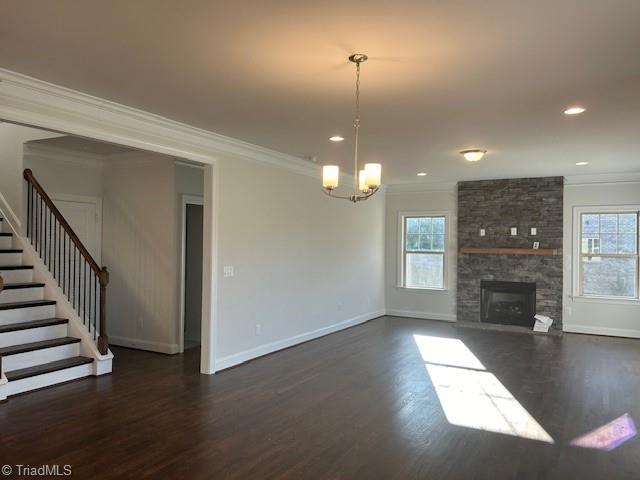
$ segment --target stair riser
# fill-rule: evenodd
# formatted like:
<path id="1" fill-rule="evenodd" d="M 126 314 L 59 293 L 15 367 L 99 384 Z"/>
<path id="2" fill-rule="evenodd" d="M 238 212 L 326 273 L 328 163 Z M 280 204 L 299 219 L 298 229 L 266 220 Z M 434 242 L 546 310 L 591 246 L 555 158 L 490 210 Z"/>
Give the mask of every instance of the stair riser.
<path id="1" fill-rule="evenodd" d="M 33 269 L 25 269 L 23 270 L 0 270 L 0 274 L 3 278 L 5 283 L 19 283 L 32 282 L 33 276 Z"/>
<path id="2" fill-rule="evenodd" d="M 0 333 L 0 348 L 16 345 L 54 339 L 61 338 L 68 336 L 68 328 L 67 324 L 66 324 L 26 329 L 12 332 Z"/>
<path id="3" fill-rule="evenodd" d="M 0 265 L 14 266 L 15 265 L 22 265 L 22 253 L 0 253 Z"/>
<path id="4" fill-rule="evenodd" d="M 36 288 L 11 289 L 0 291 L 0 303 L 23 302 L 21 301 L 39 300 L 44 299 L 44 290 L 41 286 Z"/>
<path id="5" fill-rule="evenodd" d="M 11 249 L 12 247 L 12 237 L 0 236 L 0 249 Z"/>
<path id="6" fill-rule="evenodd" d="M 82 365 L 28 378 L 9 382 L 6 386 L 8 396 L 14 395 L 41 388 L 89 376 L 93 374 L 93 364 L 88 364 Z"/>
<path id="7" fill-rule="evenodd" d="M 3 356 L 2 367 L 4 372 L 30 367 L 59 360 L 75 357 L 79 355 L 79 343 L 64 345 L 48 348 L 41 349 L 23 353 Z"/>
<path id="8" fill-rule="evenodd" d="M 55 305 L 44 305 L 46 306 L 41 306 L 4 310 L 0 310 L 0 325 L 5 325 L 33 320 L 38 320 L 50 318 L 55 318 Z"/>

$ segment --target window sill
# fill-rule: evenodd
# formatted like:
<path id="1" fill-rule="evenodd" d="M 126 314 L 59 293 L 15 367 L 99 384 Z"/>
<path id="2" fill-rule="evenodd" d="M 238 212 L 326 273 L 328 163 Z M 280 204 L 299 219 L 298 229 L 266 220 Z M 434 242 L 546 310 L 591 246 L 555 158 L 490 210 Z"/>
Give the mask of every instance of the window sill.
<path id="1" fill-rule="evenodd" d="M 631 305 L 635 306 L 640 304 L 640 299 L 630 299 L 611 297 L 605 297 L 583 296 L 574 296 L 570 297 L 573 302 L 580 303 L 604 303 L 608 304 Z"/>
<path id="2" fill-rule="evenodd" d="M 437 288 L 408 287 L 399 285 L 395 285 L 397 290 L 415 293 L 428 293 L 445 294 L 449 294 L 450 290 L 446 288 L 439 289 Z"/>

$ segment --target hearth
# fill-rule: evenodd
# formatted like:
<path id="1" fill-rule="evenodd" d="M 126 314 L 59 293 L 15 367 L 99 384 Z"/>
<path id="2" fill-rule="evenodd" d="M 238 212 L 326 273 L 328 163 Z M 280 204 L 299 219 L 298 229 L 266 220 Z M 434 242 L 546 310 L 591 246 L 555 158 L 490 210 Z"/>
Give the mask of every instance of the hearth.
<path id="1" fill-rule="evenodd" d="M 481 322 L 508 325 L 514 325 L 532 327 L 534 323 L 534 317 L 536 313 L 536 284 L 527 282 L 495 281 L 482 280 L 481 285 Z"/>

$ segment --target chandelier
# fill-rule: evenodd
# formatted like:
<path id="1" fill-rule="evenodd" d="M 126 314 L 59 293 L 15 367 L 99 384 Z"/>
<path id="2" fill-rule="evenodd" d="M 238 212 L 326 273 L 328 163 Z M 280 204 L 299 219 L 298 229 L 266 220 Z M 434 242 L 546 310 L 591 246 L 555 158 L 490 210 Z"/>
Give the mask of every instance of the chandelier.
<path id="1" fill-rule="evenodd" d="M 354 189 L 352 194 L 348 196 L 335 195 L 333 192 L 338 186 L 340 173 L 339 166 L 335 165 L 327 165 L 323 166 L 323 190 L 328 196 L 348 200 L 354 203 L 367 199 L 378 191 L 381 183 L 381 164 L 375 163 L 369 163 L 365 164 L 363 169 L 359 171 L 358 162 L 358 139 L 360 124 L 360 65 L 368 59 L 367 55 L 363 54 L 354 54 L 349 57 L 349 61 L 355 63 L 356 67 L 355 102 L 354 135 L 355 146 L 354 149 Z"/>

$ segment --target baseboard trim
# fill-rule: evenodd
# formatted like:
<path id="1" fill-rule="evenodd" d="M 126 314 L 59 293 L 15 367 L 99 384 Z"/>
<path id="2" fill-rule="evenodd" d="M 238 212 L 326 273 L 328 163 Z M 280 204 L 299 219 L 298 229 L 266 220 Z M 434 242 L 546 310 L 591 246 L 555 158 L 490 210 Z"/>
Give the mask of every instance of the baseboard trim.
<path id="1" fill-rule="evenodd" d="M 438 313 L 432 312 L 414 311 L 387 309 L 386 311 L 386 315 L 393 316 L 412 318 L 424 319 L 437 320 L 451 322 L 456 322 L 458 317 L 454 314 Z"/>
<path id="2" fill-rule="evenodd" d="M 223 370 L 271 353 L 291 347 L 342 330 L 346 329 L 385 315 L 385 311 L 382 310 L 361 315 L 348 320 L 315 330 L 263 345 L 250 349 L 216 359 L 215 364 L 216 371 Z"/>
<path id="3" fill-rule="evenodd" d="M 160 342 L 156 342 L 137 339 L 126 337 L 115 336 L 109 335 L 109 345 L 118 346 L 168 354 L 174 354 L 179 353 L 179 345 Z"/>
<path id="4" fill-rule="evenodd" d="M 640 338 L 640 330 L 600 327 L 594 327 L 594 326 L 563 324 L 563 331 L 569 333 L 575 333 L 597 335 L 621 337 L 634 338 Z"/>

